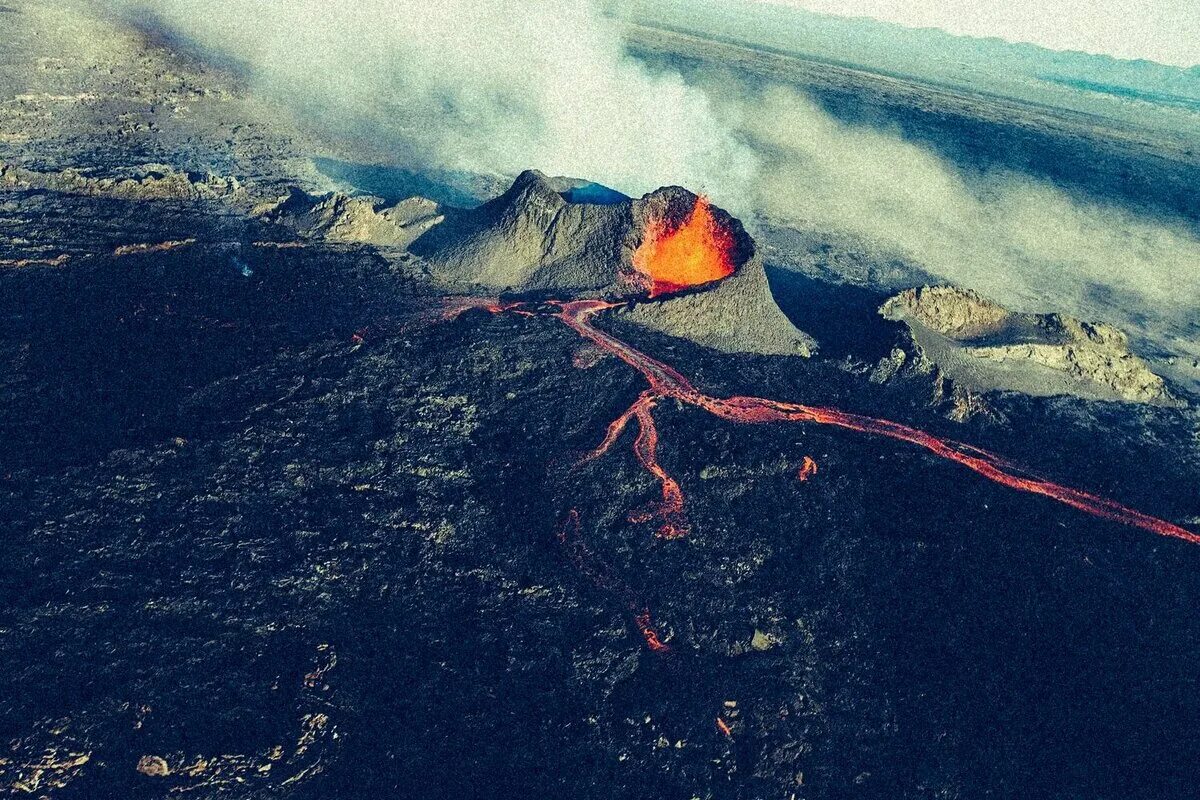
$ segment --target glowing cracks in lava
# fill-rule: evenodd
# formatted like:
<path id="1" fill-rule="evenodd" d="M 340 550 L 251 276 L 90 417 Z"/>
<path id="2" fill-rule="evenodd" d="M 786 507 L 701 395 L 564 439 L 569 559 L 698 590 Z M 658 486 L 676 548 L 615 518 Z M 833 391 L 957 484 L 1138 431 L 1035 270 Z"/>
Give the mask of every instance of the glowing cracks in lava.
<path id="1" fill-rule="evenodd" d="M 617 596 L 632 616 L 633 622 L 650 650 L 661 653 L 669 652 L 670 648 L 661 638 L 653 623 L 649 609 L 640 601 L 632 589 L 617 577 L 604 562 L 600 560 L 582 539 L 580 516 L 576 509 L 571 509 L 558 527 L 557 538 L 567 557 L 581 574 L 588 578 L 597 587 Z"/>
<path id="2" fill-rule="evenodd" d="M 519 303 L 503 303 L 497 299 L 466 296 L 455 296 L 441 299 L 439 306 L 439 317 L 441 322 L 449 322 L 453 321 L 466 312 L 472 310 L 486 310 L 492 313 L 497 314 L 516 309 Z"/>
<path id="3" fill-rule="evenodd" d="M 649 611 L 644 609 L 634 616 L 635 623 L 642 635 L 649 649 L 655 652 L 666 652 L 670 650 L 669 646 L 661 641 L 655 628 L 653 627 Z"/>
<path id="4" fill-rule="evenodd" d="M 726 278 L 734 273 L 733 255 L 734 242 L 732 234 L 713 216 L 711 205 L 706 197 L 698 197 L 687 219 L 673 229 L 667 220 L 652 217 L 646 224 L 643 241 L 633 255 L 634 269 L 649 280 L 650 297 L 654 297 Z"/>
<path id="5" fill-rule="evenodd" d="M 801 482 L 806 482 L 812 477 L 816 475 L 818 471 L 818 466 L 815 460 L 810 456 L 805 455 L 801 466 L 797 473 L 797 480 Z"/>
<path id="6" fill-rule="evenodd" d="M 688 534 L 688 524 L 684 512 L 684 497 L 678 482 L 669 475 L 657 460 L 658 433 L 651 411 L 657 398 L 650 392 L 643 392 L 629 409 L 611 423 L 602 442 L 582 459 L 580 463 L 596 459 L 608 451 L 632 418 L 637 418 L 639 431 L 634 444 L 634 451 L 641 465 L 661 483 L 662 500 L 652 504 L 644 510 L 631 512 L 628 519 L 634 523 L 659 522 L 656 536 L 666 539 L 680 538 Z"/>

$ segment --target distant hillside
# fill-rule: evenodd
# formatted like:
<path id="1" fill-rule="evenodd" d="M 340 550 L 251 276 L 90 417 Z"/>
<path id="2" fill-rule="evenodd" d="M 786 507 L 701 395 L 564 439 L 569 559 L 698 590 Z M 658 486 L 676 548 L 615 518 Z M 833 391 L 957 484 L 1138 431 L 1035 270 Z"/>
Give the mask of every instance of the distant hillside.
<path id="1" fill-rule="evenodd" d="M 733 0 L 627 0 L 619 5 L 620 13 L 640 23 L 662 25 L 716 38 L 893 75 L 1056 106 L 1168 131 L 1200 143 L 1200 66 L 1187 69 L 1141 60 L 1128 60 L 1073 51 L 1057 51 L 1030 44 L 1013 43 L 997 38 L 957 36 L 938 29 L 915 29 L 869 19 L 833 17 L 786 6 Z"/>

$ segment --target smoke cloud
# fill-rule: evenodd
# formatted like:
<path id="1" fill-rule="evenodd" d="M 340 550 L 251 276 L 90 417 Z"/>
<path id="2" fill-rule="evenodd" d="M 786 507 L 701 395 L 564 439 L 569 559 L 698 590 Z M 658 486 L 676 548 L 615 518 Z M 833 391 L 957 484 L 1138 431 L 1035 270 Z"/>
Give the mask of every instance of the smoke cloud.
<path id="1" fill-rule="evenodd" d="M 1120 209 L 1079 202 L 1048 185 L 1020 176 L 971 180 L 927 150 L 882 131 L 844 126 L 792 89 L 773 88 L 751 98 L 722 96 L 688 83 L 677 73 L 652 69 L 625 54 L 618 26 L 591 0 L 362 0 L 350 3 L 301 0 L 158 0 L 151 9 L 173 30 L 246 65 L 255 87 L 286 102 L 311 124 L 392 155 L 399 165 L 510 175 L 528 167 L 591 179 L 635 195 L 669 183 L 703 190 L 735 213 L 853 237 L 881 253 L 899 254 L 935 275 L 1025 310 L 1062 310 L 1123 324 L 1178 350 L 1196 347 L 1187 320 L 1200 305 L 1200 243 L 1190 231 Z"/>
<path id="2" fill-rule="evenodd" d="M 415 164 L 485 174 L 514 174 L 533 165 L 547 173 L 581 175 L 625 191 L 640 193 L 657 187 L 656 178 L 702 187 L 744 182 L 753 171 L 752 156 L 718 122 L 707 96 L 673 73 L 655 74 L 625 54 L 619 33 L 589 0 L 364 0 L 336 4 L 321 0 L 163 0 L 133 6 L 137 13 L 152 13 L 179 33 L 248 65 L 250 78 L 257 88 L 284 100 L 311 124 L 365 142 Z"/>
<path id="3" fill-rule="evenodd" d="M 843 233 L 921 266 L 926 271 L 1018 308 L 1123 317 L 1127 328 L 1172 328 L 1169 337 L 1188 337 L 1187 328 L 1200 303 L 1200 240 L 1183 227 L 1145 218 L 1121 208 L 1080 202 L 1044 182 L 1013 174 L 988 178 L 968 177 L 926 149 L 884 132 L 843 125 L 794 91 L 775 88 L 743 102 L 738 114 L 741 128 L 757 151 L 774 153 L 755 186 L 754 203 L 760 213 L 784 225 Z M 1194 348 L 1196 343 L 1180 340 L 1173 345 Z"/>

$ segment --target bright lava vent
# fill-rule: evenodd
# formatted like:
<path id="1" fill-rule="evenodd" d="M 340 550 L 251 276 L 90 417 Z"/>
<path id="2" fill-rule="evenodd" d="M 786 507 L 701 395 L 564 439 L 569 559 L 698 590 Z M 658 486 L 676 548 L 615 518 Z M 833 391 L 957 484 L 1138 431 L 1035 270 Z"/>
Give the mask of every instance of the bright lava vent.
<path id="1" fill-rule="evenodd" d="M 674 227 L 664 218 L 651 218 L 647 223 L 644 240 L 633 256 L 633 264 L 636 270 L 649 279 L 651 298 L 719 280 L 732 275 L 735 269 L 733 260 L 734 240 L 731 232 L 714 217 L 710 202 L 703 196 L 697 198 L 695 205 L 684 222 Z"/>

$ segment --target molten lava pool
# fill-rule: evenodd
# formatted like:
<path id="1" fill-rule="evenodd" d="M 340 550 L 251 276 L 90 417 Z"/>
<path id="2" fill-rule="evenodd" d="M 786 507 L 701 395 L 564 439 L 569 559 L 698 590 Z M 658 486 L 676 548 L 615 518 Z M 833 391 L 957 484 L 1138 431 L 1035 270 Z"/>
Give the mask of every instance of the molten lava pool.
<path id="1" fill-rule="evenodd" d="M 633 263 L 636 270 L 649 279 L 651 298 L 723 279 L 733 274 L 735 269 L 733 257 L 734 239 L 730 231 L 715 218 L 708 199 L 699 196 L 686 220 L 673 228 L 667 219 L 653 218 L 648 221 L 644 240 L 633 256 Z"/>

